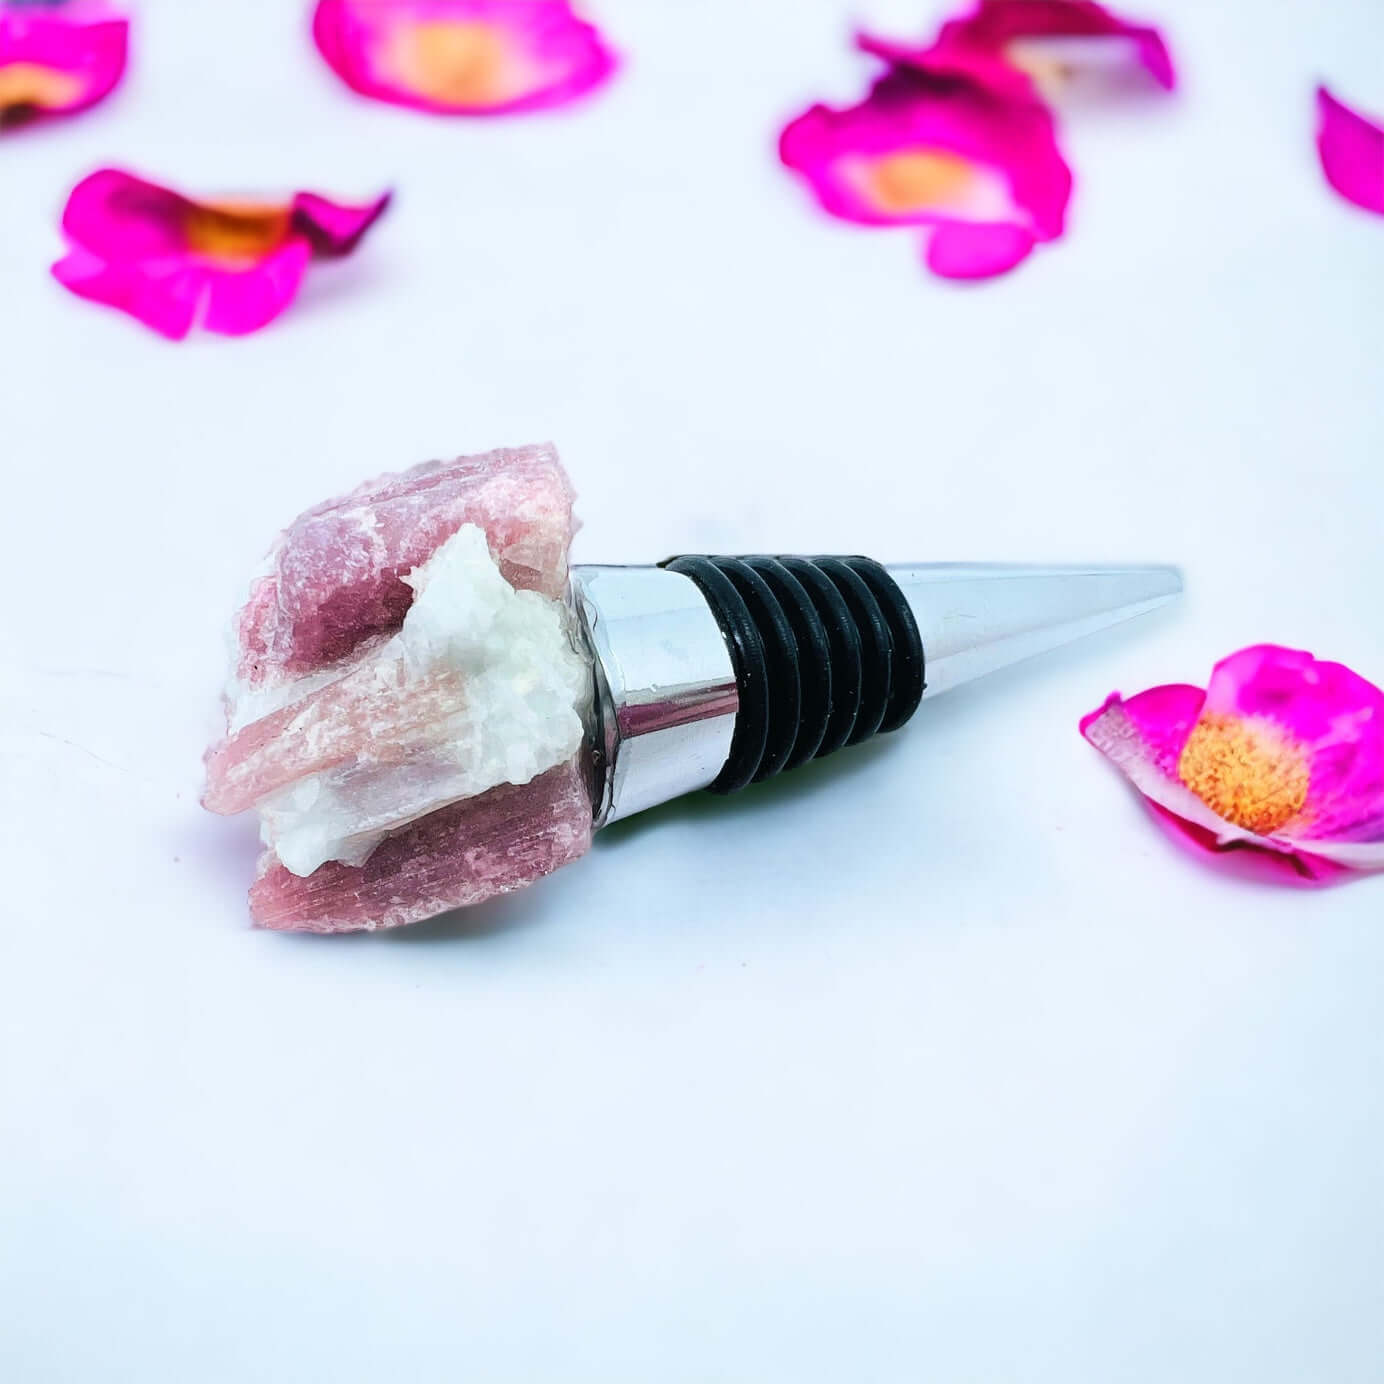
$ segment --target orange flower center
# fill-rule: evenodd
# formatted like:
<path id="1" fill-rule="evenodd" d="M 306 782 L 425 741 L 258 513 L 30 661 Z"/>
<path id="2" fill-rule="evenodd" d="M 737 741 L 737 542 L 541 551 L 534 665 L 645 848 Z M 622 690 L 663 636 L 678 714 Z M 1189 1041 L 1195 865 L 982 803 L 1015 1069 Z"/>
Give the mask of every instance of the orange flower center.
<path id="1" fill-rule="evenodd" d="M 0 67 L 0 111 L 8 109 L 51 109 L 69 105 L 81 95 L 82 83 L 73 75 L 33 63 L 17 62 Z"/>
<path id="2" fill-rule="evenodd" d="M 275 206 L 222 204 L 193 206 L 187 211 L 184 230 L 188 248 L 194 253 L 230 266 L 242 266 L 254 263 L 280 247 L 289 236 L 292 215 L 288 208 Z"/>
<path id="3" fill-rule="evenodd" d="M 1184 784 L 1221 817 L 1259 835 L 1270 835 L 1302 811 L 1307 799 L 1311 776 L 1304 748 L 1272 722 L 1222 715 L 1204 715 L 1194 727 L 1179 759 L 1178 774 Z"/>
<path id="4" fill-rule="evenodd" d="M 892 153 L 871 163 L 868 179 L 869 191 L 878 210 L 891 214 L 904 214 L 928 209 L 958 198 L 974 180 L 974 170 L 969 161 L 951 152 L 932 150 L 914 150 Z"/>
<path id="5" fill-rule="evenodd" d="M 505 34 L 496 26 L 478 21 L 431 21 L 402 27 L 396 49 L 396 61 L 408 87 L 443 104 L 472 107 L 499 105 L 511 94 L 507 77 L 509 52 Z"/>

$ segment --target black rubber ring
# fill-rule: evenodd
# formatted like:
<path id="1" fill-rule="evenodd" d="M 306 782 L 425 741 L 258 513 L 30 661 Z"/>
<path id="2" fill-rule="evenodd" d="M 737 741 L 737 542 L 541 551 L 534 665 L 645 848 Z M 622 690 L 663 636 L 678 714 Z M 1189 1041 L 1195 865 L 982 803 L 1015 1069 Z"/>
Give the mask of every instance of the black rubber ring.
<path id="1" fill-rule="evenodd" d="M 783 767 L 788 771 L 809 761 L 819 753 L 827 730 L 832 706 L 832 681 L 831 650 L 824 624 L 809 594 L 783 563 L 771 557 L 751 556 L 741 560 L 765 580 L 774 593 L 793 630 L 799 653 L 800 724 L 792 752 Z"/>
<path id="2" fill-rule="evenodd" d="M 862 646 L 862 690 L 860 711 L 847 745 L 858 744 L 877 732 L 889 703 L 892 679 L 891 670 L 893 642 L 888 624 L 868 585 L 842 559 L 823 556 L 814 559 L 816 566 L 828 576 L 840 592 L 855 620 Z"/>
<path id="3" fill-rule="evenodd" d="M 849 743 L 861 708 L 862 686 L 862 651 L 860 638 L 849 608 L 834 583 L 808 559 L 782 555 L 778 560 L 807 592 L 822 622 L 829 646 L 832 673 L 830 690 L 831 706 L 829 720 L 816 754 L 820 758 L 832 753 Z"/>
<path id="4" fill-rule="evenodd" d="M 728 759 L 709 791 L 726 794 L 741 790 L 752 782 L 764 756 L 768 725 L 768 677 L 763 640 L 735 586 L 708 557 L 682 556 L 665 563 L 666 567 L 693 580 L 706 597 L 709 606 L 727 640 L 738 685 L 740 700 Z"/>
<path id="5" fill-rule="evenodd" d="M 879 733 L 889 733 L 902 727 L 917 710 L 925 690 L 925 656 L 916 620 L 906 597 L 886 568 L 869 558 L 858 556 L 844 559 L 845 563 L 865 581 L 878 603 L 889 625 L 893 641 L 892 680 L 889 702 L 879 729 Z"/>
<path id="6" fill-rule="evenodd" d="M 713 558 L 715 563 L 734 585 L 747 606 L 760 634 L 764 649 L 768 674 L 768 716 L 765 748 L 753 781 L 758 782 L 773 777 L 784 768 L 794 749 L 800 720 L 800 690 L 801 675 L 797 642 L 792 627 L 772 590 L 762 577 L 738 558 Z"/>

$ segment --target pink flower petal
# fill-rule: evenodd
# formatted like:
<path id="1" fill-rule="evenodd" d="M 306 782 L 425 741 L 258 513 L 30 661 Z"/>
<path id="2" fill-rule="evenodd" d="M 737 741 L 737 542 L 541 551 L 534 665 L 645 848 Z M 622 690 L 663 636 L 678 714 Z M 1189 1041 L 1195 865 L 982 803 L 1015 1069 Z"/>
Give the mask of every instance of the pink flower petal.
<path id="1" fill-rule="evenodd" d="M 363 96 L 435 113 L 470 115 L 506 114 L 561 106 L 593 91 L 614 75 L 618 61 L 596 28 L 575 15 L 570 0 L 318 0 L 312 29 L 319 51 L 341 79 Z"/>
<path id="2" fill-rule="evenodd" d="M 1022 260 L 1033 243 L 1060 236 L 1072 184 L 1071 174 L 1058 149 L 1050 115 L 1038 100 L 1011 87 L 1000 92 L 965 71 L 897 68 L 879 79 L 864 103 L 841 110 L 816 105 L 785 127 L 780 140 L 781 160 L 808 182 L 824 211 L 865 226 L 918 225 L 938 227 L 927 261 L 940 273 L 964 278 L 1005 271 Z M 981 228 L 979 234 L 967 236 L 966 226 Z"/>
<path id="3" fill-rule="evenodd" d="M 1023 102 L 1038 100 L 1038 94 L 1031 78 L 1027 73 L 1006 62 L 1002 56 L 983 47 L 935 42 L 918 45 L 882 38 L 867 32 L 858 32 L 855 41 L 858 49 L 882 61 L 891 68 L 904 68 L 939 80 L 950 79 L 977 83 L 992 93 Z"/>
<path id="4" fill-rule="evenodd" d="M 366 233 L 388 208 L 393 194 L 387 193 L 364 205 L 343 204 L 309 192 L 300 192 L 294 198 L 292 211 L 294 226 L 309 240 L 314 256 L 321 258 L 336 258 L 351 254 Z"/>
<path id="5" fill-rule="evenodd" d="M 1251 883 L 1275 886 L 1280 888 L 1317 889 L 1346 881 L 1350 872 L 1326 859 L 1300 851 L 1285 853 L 1272 849 L 1264 849 L 1249 841 L 1223 841 L 1216 832 L 1185 820 L 1152 800 L 1144 800 L 1155 825 L 1173 845 L 1212 867 L 1221 875 Z"/>
<path id="6" fill-rule="evenodd" d="M 1218 856 L 1232 847 L 1281 858 L 1265 866 L 1271 875 L 1331 883 L 1351 872 L 1384 871 L 1384 692 L 1343 666 L 1278 646 L 1260 645 L 1243 650 L 1218 663 L 1206 692 L 1190 686 L 1160 686 L 1124 702 L 1117 694 L 1081 722 L 1081 733 L 1123 773 L 1186 844 Z"/>
<path id="7" fill-rule="evenodd" d="M 225 335 L 237 336 L 249 334 L 269 324 L 287 308 L 296 296 L 312 255 L 312 249 L 305 239 L 294 237 L 247 268 L 228 271 L 211 269 L 206 275 L 207 294 L 205 314 L 201 323 L 207 330 Z"/>
<path id="8" fill-rule="evenodd" d="M 993 277 L 1009 271 L 1028 257 L 1036 243 L 1033 233 L 1023 226 L 1002 223 L 976 224 L 954 222 L 938 226 L 926 244 L 925 259 L 929 269 L 940 277 L 965 280 Z"/>
<path id="9" fill-rule="evenodd" d="M 1364 209 L 1384 216 L 1384 128 L 1344 105 L 1323 86 L 1317 90 L 1318 121 L 1317 146 L 1323 172 L 1331 187 L 1347 200 Z"/>
<path id="10" fill-rule="evenodd" d="M 311 259 L 348 254 L 388 205 L 388 195 L 363 206 L 338 204 L 312 193 L 300 193 L 287 205 L 207 204 L 114 168 L 92 174 L 74 187 L 63 214 L 62 228 L 73 250 L 53 267 L 54 277 L 76 295 L 122 310 L 171 339 L 182 339 L 199 318 L 208 330 L 228 335 L 243 335 L 269 324 L 293 301 Z"/>
<path id="11" fill-rule="evenodd" d="M 1094 74 L 1121 81 L 1127 54 L 1159 86 L 1169 91 L 1175 87 L 1175 72 L 1168 46 L 1157 28 L 1123 20 L 1092 0 L 981 0 L 974 12 L 943 25 L 935 45 L 939 50 L 991 55 L 1031 74 L 1047 89 L 1060 88 L 1066 80 Z"/>
<path id="12" fill-rule="evenodd" d="M 103 169 L 87 176 L 74 187 L 62 214 L 62 231 L 72 243 L 109 260 L 126 262 L 182 256 L 186 249 L 185 226 L 196 205 L 181 194 L 117 169 Z"/>
<path id="13" fill-rule="evenodd" d="M 1246 649 L 1218 663 L 1207 689 L 1205 714 L 1274 724 L 1300 748 L 1309 768 L 1310 788 L 1301 812 L 1281 830 L 1295 839 L 1349 841 L 1384 838 L 1384 692 L 1341 664 L 1316 660 L 1309 653 L 1264 644 Z"/>
<path id="14" fill-rule="evenodd" d="M 57 281 L 78 297 L 124 311 L 171 340 L 182 340 L 191 330 L 203 291 L 203 277 L 195 268 L 175 263 L 165 272 L 156 272 L 149 267 L 108 261 L 83 249 L 75 249 L 53 265 L 52 272 Z"/>
<path id="15" fill-rule="evenodd" d="M 73 114 L 99 102 L 117 86 L 127 65 L 129 20 L 98 0 L 75 0 L 59 7 L 6 4 L 0 0 L 0 129 L 38 118 Z"/>

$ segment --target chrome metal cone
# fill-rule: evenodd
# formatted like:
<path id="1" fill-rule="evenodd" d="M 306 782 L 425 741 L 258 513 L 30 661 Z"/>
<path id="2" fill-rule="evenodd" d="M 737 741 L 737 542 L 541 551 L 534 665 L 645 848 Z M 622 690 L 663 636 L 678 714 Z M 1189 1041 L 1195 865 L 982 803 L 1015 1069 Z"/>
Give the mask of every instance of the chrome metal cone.
<path id="1" fill-rule="evenodd" d="M 903 564 L 886 568 L 907 598 L 916 619 L 926 656 L 926 698 L 1155 609 L 1177 597 L 1183 588 L 1180 572 L 1174 567 L 1029 566 L 994 564 Z"/>

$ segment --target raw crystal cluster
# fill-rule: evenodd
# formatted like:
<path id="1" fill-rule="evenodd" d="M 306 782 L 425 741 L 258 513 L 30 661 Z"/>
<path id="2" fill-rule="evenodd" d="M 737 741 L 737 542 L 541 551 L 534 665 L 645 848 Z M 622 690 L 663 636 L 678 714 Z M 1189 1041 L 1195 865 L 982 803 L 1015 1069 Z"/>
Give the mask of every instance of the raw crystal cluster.
<path id="1" fill-rule="evenodd" d="M 330 931 L 402 925 L 525 885 L 582 854 L 590 846 L 592 805 L 580 762 L 591 669 L 574 642 L 564 598 L 572 523 L 572 491 L 551 447 L 532 447 L 422 466 L 380 479 L 306 512 L 280 537 L 236 622 L 236 665 L 226 694 L 227 736 L 208 752 L 205 805 L 215 812 L 259 811 L 266 848 L 250 898 L 253 919 L 268 927 Z"/>

